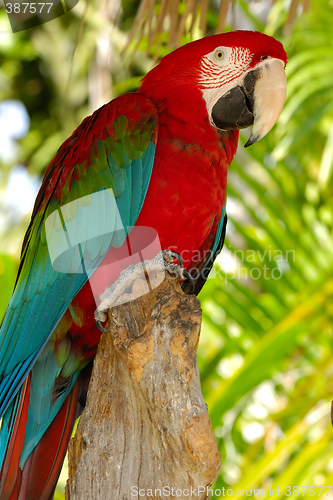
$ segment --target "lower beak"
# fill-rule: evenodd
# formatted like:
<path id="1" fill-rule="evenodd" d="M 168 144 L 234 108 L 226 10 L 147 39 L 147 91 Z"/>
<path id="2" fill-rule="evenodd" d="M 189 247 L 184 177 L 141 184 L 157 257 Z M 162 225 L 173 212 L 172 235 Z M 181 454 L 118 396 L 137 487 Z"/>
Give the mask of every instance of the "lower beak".
<path id="1" fill-rule="evenodd" d="M 285 101 L 286 93 L 286 78 L 284 68 L 284 63 L 278 59 L 269 59 L 247 73 L 244 78 L 242 84 L 231 89 L 215 103 L 212 109 L 212 119 L 215 126 L 222 130 L 232 130 L 245 128 L 253 124 L 251 136 L 245 145 L 247 147 L 255 143 L 267 134 L 275 124 L 282 110 Z"/>

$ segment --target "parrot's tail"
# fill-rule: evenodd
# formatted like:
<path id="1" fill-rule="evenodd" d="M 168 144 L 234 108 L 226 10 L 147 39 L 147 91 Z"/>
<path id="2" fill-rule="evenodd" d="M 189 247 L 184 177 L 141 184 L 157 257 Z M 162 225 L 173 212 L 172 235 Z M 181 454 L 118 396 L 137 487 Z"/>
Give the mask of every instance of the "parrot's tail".
<path id="1" fill-rule="evenodd" d="M 20 465 L 20 458 L 24 442 L 28 412 L 30 391 L 30 381 L 31 375 L 29 375 L 15 398 L 3 417 L 1 430 L 0 451 L 0 458 L 3 458 L 0 476 L 0 500 L 52 500 L 57 482 L 77 415 L 78 404 L 81 388 L 81 376 L 78 377 L 71 391 L 48 428 L 24 464 L 21 470 Z"/>

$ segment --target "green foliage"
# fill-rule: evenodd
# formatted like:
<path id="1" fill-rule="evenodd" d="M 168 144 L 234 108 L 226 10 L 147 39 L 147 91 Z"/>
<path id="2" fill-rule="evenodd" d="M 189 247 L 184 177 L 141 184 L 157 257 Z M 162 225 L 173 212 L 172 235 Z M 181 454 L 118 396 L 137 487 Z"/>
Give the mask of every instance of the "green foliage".
<path id="1" fill-rule="evenodd" d="M 0 297 L 0 317 L 2 317 L 4 313 L 12 292 L 14 285 L 16 277 L 17 271 L 17 262 L 12 256 L 4 254 L 0 254 L 0 288 L 1 292 Z"/>
<path id="2" fill-rule="evenodd" d="M 241 147 L 229 172 L 228 184 L 229 222 L 225 248 L 215 270 L 216 277 L 209 281 L 201 294 L 204 322 L 199 354 L 203 391 L 221 451 L 222 471 L 215 488 L 262 488 L 269 496 L 269 488 L 280 488 L 280 496 L 284 495 L 286 486 L 331 485 L 333 472 L 332 453 L 333 443 L 330 417 L 333 377 L 332 353 L 333 279 L 333 192 L 331 179 L 333 154 L 332 61 L 333 9 L 320 0 L 298 21 L 290 38 L 283 40 L 288 52 L 288 93 L 286 105 L 276 128 L 257 144 L 245 150 Z M 314 492 L 307 490 L 303 498 L 311 497 Z"/>
<path id="3" fill-rule="evenodd" d="M 333 70 L 333 57 L 332 34 L 333 10 L 332 5 L 327 5 L 327 1 L 320 0 L 312 6 L 310 14 L 304 16 L 288 43 L 289 48 L 288 52 L 293 55 L 287 67 L 288 83 L 288 100 L 279 120 L 279 143 L 275 146 L 274 157 L 280 160 L 285 158 L 289 154 L 297 156 L 300 149 L 307 153 L 307 161 L 311 166 L 310 175 L 317 181 L 320 188 L 325 189 L 332 178 L 333 160 L 333 129 L 332 125 L 333 113 L 333 90 L 331 77 Z"/>

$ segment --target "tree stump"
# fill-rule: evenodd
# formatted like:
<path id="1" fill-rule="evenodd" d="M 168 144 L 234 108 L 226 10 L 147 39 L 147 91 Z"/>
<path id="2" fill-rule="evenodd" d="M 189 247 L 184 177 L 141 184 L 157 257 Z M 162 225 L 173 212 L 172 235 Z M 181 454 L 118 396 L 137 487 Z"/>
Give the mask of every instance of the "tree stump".
<path id="1" fill-rule="evenodd" d="M 196 352 L 199 340 L 201 317 L 200 301 L 194 296 L 185 295 L 175 279 L 165 279 L 157 288 L 137 299 L 109 309 L 107 327 L 111 331 L 102 335 L 95 360 L 85 408 L 80 420 L 76 433 L 69 446 L 69 477 L 66 487 L 66 500 L 103 500 L 162 499 L 172 497 L 184 498 L 194 496 L 202 500 L 210 498 L 207 490 L 217 478 L 220 468 L 220 456 L 205 403 L 201 394 Z M 132 287 L 141 286 L 136 279 Z"/>

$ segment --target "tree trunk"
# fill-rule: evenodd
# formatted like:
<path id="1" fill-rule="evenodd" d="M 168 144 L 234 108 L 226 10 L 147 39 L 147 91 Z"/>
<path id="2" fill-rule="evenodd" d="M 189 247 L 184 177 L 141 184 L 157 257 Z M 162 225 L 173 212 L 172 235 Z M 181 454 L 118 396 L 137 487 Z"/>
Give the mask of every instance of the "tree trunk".
<path id="1" fill-rule="evenodd" d="M 177 281 L 166 278 L 159 287 L 133 301 L 109 309 L 107 328 L 111 331 L 102 335 L 95 360 L 85 408 L 80 420 L 76 433 L 69 446 L 69 477 L 66 487 L 66 500 L 99 500 L 166 499 L 173 496 L 178 498 L 195 497 L 202 500 L 210 498 L 207 489 L 217 478 L 220 468 L 220 457 L 201 390 L 196 354 L 200 334 L 201 312 L 199 300 L 194 296 L 187 296 L 181 290 Z M 133 287 L 140 285 L 134 281 Z"/>

